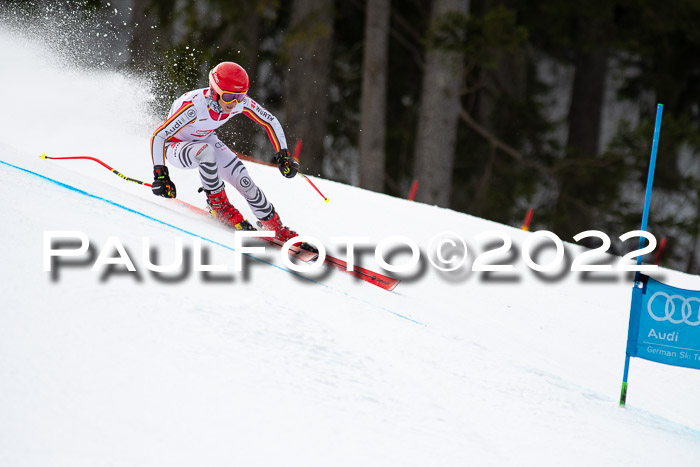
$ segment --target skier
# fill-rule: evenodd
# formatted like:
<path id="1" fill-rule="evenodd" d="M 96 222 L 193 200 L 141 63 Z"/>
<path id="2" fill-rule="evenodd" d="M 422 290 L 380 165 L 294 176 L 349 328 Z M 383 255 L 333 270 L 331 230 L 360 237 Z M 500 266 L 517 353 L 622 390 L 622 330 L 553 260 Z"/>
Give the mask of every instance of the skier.
<path id="1" fill-rule="evenodd" d="M 262 126 L 266 131 L 276 153 L 274 160 L 283 176 L 291 178 L 297 174 L 300 165 L 290 156 L 283 130 L 277 118 L 248 96 L 249 80 L 247 73 L 240 65 L 232 62 L 221 62 L 209 72 L 209 87 L 186 92 L 172 104 L 168 118 L 152 135 L 151 148 L 154 171 L 153 194 L 169 198 L 176 198 L 176 188 L 170 177 L 165 162 L 182 169 L 198 169 L 210 213 L 221 222 L 238 230 L 253 230 L 253 227 L 229 201 L 224 186 L 224 181 L 232 184 L 246 200 L 263 229 L 273 231 L 277 239 L 285 242 L 298 234 L 282 224 L 278 214 L 261 189 L 254 183 L 240 159 L 215 135 L 215 130 L 234 116 L 242 113 Z"/>

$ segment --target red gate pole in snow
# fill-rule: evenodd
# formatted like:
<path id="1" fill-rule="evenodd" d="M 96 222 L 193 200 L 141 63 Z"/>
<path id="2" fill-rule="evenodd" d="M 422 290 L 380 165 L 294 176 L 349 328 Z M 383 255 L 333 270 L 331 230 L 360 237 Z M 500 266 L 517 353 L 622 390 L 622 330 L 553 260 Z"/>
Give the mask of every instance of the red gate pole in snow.
<path id="1" fill-rule="evenodd" d="M 521 227 L 522 230 L 529 231 L 531 221 L 534 213 L 533 209 L 528 209 L 522 226 Z"/>
<path id="2" fill-rule="evenodd" d="M 663 236 L 659 242 L 658 249 L 654 257 L 653 262 L 654 265 L 658 265 L 660 262 L 660 260 L 665 249 L 667 242 L 667 238 Z"/>
<path id="3" fill-rule="evenodd" d="M 410 201 L 414 201 L 417 191 L 419 185 L 419 181 L 417 179 L 412 182 L 409 194 L 407 199 Z"/>

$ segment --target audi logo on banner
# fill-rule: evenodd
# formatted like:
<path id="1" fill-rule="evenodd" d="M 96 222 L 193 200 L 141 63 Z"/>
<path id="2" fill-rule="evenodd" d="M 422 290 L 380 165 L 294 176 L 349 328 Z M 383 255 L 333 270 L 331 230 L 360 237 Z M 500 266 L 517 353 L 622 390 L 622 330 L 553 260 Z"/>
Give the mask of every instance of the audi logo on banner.
<path id="1" fill-rule="evenodd" d="M 668 321 L 674 324 L 686 324 L 692 326 L 696 326 L 700 325 L 700 298 L 694 297 L 685 297 L 677 294 L 671 295 L 661 291 L 658 291 L 649 298 L 647 305 L 647 310 L 651 318 L 657 321 Z M 665 301 L 662 314 L 661 306 L 657 306 L 657 312 L 654 311 L 652 305 L 657 297 L 661 302 Z"/>

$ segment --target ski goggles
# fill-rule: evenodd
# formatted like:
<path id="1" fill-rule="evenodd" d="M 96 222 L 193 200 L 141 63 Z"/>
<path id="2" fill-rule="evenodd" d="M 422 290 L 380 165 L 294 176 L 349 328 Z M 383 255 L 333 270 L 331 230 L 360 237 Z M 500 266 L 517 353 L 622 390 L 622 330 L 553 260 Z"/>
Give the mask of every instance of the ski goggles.
<path id="1" fill-rule="evenodd" d="M 236 93 L 225 91 L 218 92 L 217 90 L 212 87 L 211 90 L 213 96 L 216 100 L 221 99 L 223 102 L 228 104 L 232 103 L 241 104 L 246 97 L 247 91 Z"/>

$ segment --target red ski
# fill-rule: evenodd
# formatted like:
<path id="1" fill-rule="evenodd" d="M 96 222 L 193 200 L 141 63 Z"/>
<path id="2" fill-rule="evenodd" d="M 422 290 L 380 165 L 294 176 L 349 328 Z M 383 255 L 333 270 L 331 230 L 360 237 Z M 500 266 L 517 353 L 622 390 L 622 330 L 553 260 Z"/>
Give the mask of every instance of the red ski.
<path id="1" fill-rule="evenodd" d="M 391 291 L 397 286 L 400 280 L 383 275 L 362 267 L 354 266 L 354 271 L 347 271 L 347 262 L 331 256 L 326 256 L 324 264 L 335 268 L 367 282 L 371 283 L 385 290 Z M 43 159 L 61 160 L 72 159 L 77 159 L 90 160 L 98 163 L 123 179 L 147 187 L 151 187 L 151 184 L 125 176 L 102 161 L 96 158 L 90 157 L 50 157 L 43 154 L 39 157 Z M 295 247 L 290 247 L 289 252 L 290 256 L 296 257 L 305 262 L 309 262 L 318 258 L 318 253 Z M 202 215 L 210 217 L 209 213 L 205 210 L 178 199 L 174 198 L 172 201 L 185 208 Z M 262 240 L 280 247 L 284 244 L 275 238 L 263 237 Z"/>
<path id="2" fill-rule="evenodd" d="M 304 262 L 310 262 L 318 258 L 318 253 L 294 246 L 290 246 L 288 253 L 291 257 L 297 258 Z M 194 206 L 186 202 L 176 198 L 170 200 L 176 202 L 177 204 L 205 217 L 211 218 L 211 216 L 207 210 Z M 259 237 L 259 239 L 281 248 L 285 243 L 273 237 Z"/>
<path id="3" fill-rule="evenodd" d="M 360 279 L 373 284 L 387 291 L 391 291 L 399 284 L 400 280 L 386 276 L 365 268 L 354 265 L 353 271 L 348 271 L 346 261 L 330 256 L 326 256 L 324 264 L 328 265 Z"/>
<path id="4" fill-rule="evenodd" d="M 375 285 L 387 291 L 391 291 L 399 284 L 400 280 L 355 265 L 352 272 L 347 270 L 347 262 L 338 258 L 327 255 L 324 264 L 335 268 L 352 276 Z M 289 255 L 297 258 L 305 262 L 310 262 L 318 259 L 318 253 L 313 252 L 302 248 L 292 246 L 289 250 Z M 210 217 L 207 211 L 175 198 L 173 201 L 197 213 Z M 261 239 L 280 248 L 285 244 L 275 238 L 263 237 Z"/>

